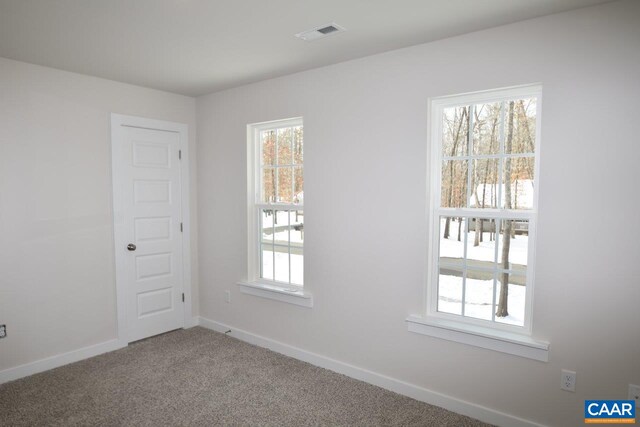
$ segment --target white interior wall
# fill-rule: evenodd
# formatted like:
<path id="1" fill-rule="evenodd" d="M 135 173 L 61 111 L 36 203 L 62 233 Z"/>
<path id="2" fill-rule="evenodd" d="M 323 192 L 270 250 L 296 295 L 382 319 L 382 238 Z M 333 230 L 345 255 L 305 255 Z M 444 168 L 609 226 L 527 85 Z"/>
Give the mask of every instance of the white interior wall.
<path id="1" fill-rule="evenodd" d="M 112 112 L 189 124 L 189 147 L 192 161 L 191 222 L 192 226 L 193 292 L 197 312 L 197 247 L 195 165 L 195 99 L 0 58 L 0 323 L 7 324 L 8 336 L 0 342 L 0 371 L 117 338 L 112 205 L 110 116 Z"/>
<path id="2" fill-rule="evenodd" d="M 640 154 L 634 121 L 640 71 L 640 3 L 628 0 L 543 18 L 366 58 L 211 95 L 198 99 L 198 157 L 195 153 L 195 105 L 190 98 L 2 59 L 0 59 L 0 318 L 9 327 L 9 336 L 0 342 L 0 370 L 115 338 L 115 294 L 111 202 L 109 112 L 114 112 L 189 123 L 191 160 L 198 158 L 202 316 L 462 399 L 551 425 L 580 424 L 583 398 L 625 398 L 627 382 L 640 383 L 638 254 L 639 229 L 633 226 L 638 203 L 635 196 L 636 160 Z M 534 324 L 536 337 L 551 341 L 551 361 L 543 363 L 407 333 L 405 315 L 421 312 L 426 253 L 426 126 L 428 97 L 513 85 L 540 81 L 544 87 L 541 188 Z M 304 115 L 306 139 L 306 224 L 307 286 L 314 292 L 315 308 L 308 309 L 240 294 L 233 283 L 246 275 L 246 196 L 245 149 L 246 123 Z M 558 376 L 561 367 L 578 370 L 577 394 L 560 392 Z M 193 260 L 197 258 L 195 162 L 192 183 Z M 232 290 L 232 304 L 223 303 L 225 289 Z M 194 261 L 194 285 L 199 269 Z"/>
<path id="3" fill-rule="evenodd" d="M 640 91 L 640 2 L 630 0 L 577 10 L 369 57 L 209 95 L 197 99 L 200 287 L 200 316 L 464 400 L 548 425 L 582 425 L 584 399 L 626 398 L 628 382 L 640 383 L 640 343 L 639 228 L 634 224 L 638 207 L 636 166 L 640 150 L 635 118 Z M 405 317 L 422 312 L 427 253 L 427 99 L 431 97 L 538 82 L 543 84 L 541 167 L 534 320 L 534 336 L 552 343 L 548 364 L 407 332 Z M 309 309 L 239 293 L 235 282 L 246 277 L 246 124 L 303 115 L 305 130 L 305 223 L 306 287 L 314 293 L 315 307 Z M 577 370 L 577 393 L 559 390 L 560 368 Z M 231 303 L 225 303 L 224 291 L 231 290 Z"/>

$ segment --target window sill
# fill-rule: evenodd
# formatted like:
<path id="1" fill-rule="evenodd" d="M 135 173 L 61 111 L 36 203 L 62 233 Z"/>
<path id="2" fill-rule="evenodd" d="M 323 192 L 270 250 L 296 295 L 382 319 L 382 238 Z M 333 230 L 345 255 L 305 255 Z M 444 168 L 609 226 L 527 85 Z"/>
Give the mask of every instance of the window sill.
<path id="1" fill-rule="evenodd" d="M 496 330 L 479 326 L 465 324 L 452 321 L 416 316 L 409 316 L 407 319 L 408 331 L 470 345 L 544 362 L 548 362 L 549 343 L 536 340 L 530 337 L 514 333 Z"/>
<path id="2" fill-rule="evenodd" d="M 295 288 L 259 282 L 246 282 L 242 281 L 237 283 L 242 293 L 279 301 L 301 306 L 310 308 L 313 307 L 313 297 L 311 293 L 301 288 Z"/>

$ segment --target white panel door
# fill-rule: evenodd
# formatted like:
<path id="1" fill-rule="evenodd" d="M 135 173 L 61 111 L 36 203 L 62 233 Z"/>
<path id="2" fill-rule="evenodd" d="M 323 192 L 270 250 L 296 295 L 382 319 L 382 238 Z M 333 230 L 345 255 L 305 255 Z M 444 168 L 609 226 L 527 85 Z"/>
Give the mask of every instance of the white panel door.
<path id="1" fill-rule="evenodd" d="M 118 124 L 113 127 L 114 195 L 114 209 L 116 213 L 116 246 L 117 276 L 120 281 L 119 291 L 123 291 L 126 319 L 126 341 L 130 342 L 184 327 L 183 252 L 181 218 L 181 164 L 179 156 L 181 140 L 181 134 L 175 131 Z"/>

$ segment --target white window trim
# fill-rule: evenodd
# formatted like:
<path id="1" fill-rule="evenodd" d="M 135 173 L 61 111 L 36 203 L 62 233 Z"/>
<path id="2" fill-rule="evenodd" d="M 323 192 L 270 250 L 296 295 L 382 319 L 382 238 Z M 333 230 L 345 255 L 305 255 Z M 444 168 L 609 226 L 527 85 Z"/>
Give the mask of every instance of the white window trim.
<path id="1" fill-rule="evenodd" d="M 485 103 L 501 101 L 521 97 L 537 97 L 536 125 L 535 178 L 539 178 L 542 88 L 539 84 L 523 86 L 429 99 L 428 128 L 429 147 L 427 163 L 431 171 L 429 179 L 429 240 L 427 265 L 428 271 L 425 289 L 425 314 L 421 316 L 410 316 L 406 319 L 409 331 L 543 361 L 548 361 L 549 343 L 532 338 L 532 327 L 533 289 L 535 265 L 535 249 L 539 180 L 536 183 L 534 194 L 533 209 L 529 211 L 515 212 L 510 216 L 530 220 L 530 235 L 529 239 L 526 298 L 524 327 L 490 322 L 444 313 L 437 311 L 437 262 L 435 255 L 438 249 L 436 239 L 432 238 L 439 230 L 439 214 L 435 212 L 440 200 L 441 154 L 441 145 L 440 136 L 442 124 L 440 118 L 444 108 L 464 104 Z M 477 210 L 468 209 L 451 209 L 451 216 L 477 216 Z M 482 217 L 499 217 L 499 210 L 482 209 Z"/>
<path id="2" fill-rule="evenodd" d="M 282 283 L 260 278 L 259 262 L 260 258 L 259 233 L 259 217 L 255 214 L 260 191 L 260 178 L 256 172 L 256 164 L 260 154 L 260 147 L 256 143 L 260 131 L 297 126 L 303 126 L 302 116 L 288 119 L 264 122 L 247 125 L 247 228 L 248 232 L 247 263 L 248 267 L 247 279 L 236 282 L 242 293 L 311 308 L 313 304 L 313 295 L 301 285 Z M 270 203 L 268 207 L 290 209 L 292 205 L 288 204 Z M 304 209 L 303 203 L 295 206 Z"/>
<path id="3" fill-rule="evenodd" d="M 310 292 L 305 290 L 301 287 L 290 287 L 282 286 L 278 284 L 265 281 L 255 281 L 249 282 L 239 281 L 237 283 L 242 293 L 288 303 L 305 307 L 313 308 L 313 296 Z"/>
<path id="4" fill-rule="evenodd" d="M 497 330 L 490 328 L 434 318 L 426 318 L 422 316 L 409 316 L 406 320 L 409 331 L 429 336 L 465 344 L 544 362 L 548 362 L 549 342 L 534 339 L 526 335 Z"/>

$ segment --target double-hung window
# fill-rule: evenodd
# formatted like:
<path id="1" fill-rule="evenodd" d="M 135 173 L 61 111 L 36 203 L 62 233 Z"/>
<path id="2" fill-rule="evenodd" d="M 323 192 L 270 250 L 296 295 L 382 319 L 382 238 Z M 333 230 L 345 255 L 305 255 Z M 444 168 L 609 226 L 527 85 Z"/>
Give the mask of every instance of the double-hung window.
<path id="1" fill-rule="evenodd" d="M 302 289 L 304 274 L 304 219 L 303 124 L 301 118 L 249 125 L 249 157 L 249 282 L 266 284 L 268 288 L 294 292 Z"/>
<path id="2" fill-rule="evenodd" d="M 540 86 L 528 86 L 431 99 L 431 214 L 427 317 L 498 330 L 531 334 L 534 248 L 537 213 L 541 91 Z"/>

